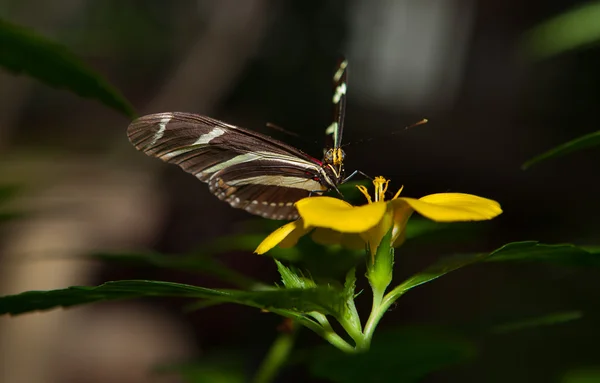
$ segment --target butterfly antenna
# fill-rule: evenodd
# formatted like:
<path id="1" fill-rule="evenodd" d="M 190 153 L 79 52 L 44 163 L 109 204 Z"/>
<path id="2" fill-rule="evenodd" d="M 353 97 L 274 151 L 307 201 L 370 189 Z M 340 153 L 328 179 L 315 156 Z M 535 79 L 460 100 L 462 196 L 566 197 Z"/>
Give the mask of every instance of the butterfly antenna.
<path id="1" fill-rule="evenodd" d="M 377 140 L 388 137 L 389 135 L 393 135 L 398 133 L 399 132 L 407 130 L 428 123 L 428 119 L 425 118 L 417 122 L 407 126 L 400 130 L 400 129 L 392 131 L 392 132 L 377 136 L 363 139 L 349 143 L 344 144 L 343 147 L 347 146 L 351 144 L 356 144 L 368 142 L 375 140 Z"/>
<path id="2" fill-rule="evenodd" d="M 427 123 L 428 123 L 428 119 L 424 118 L 423 119 L 417 122 L 405 127 L 404 130 L 407 130 L 417 126 L 423 125 Z"/>
<path id="3" fill-rule="evenodd" d="M 304 143 L 308 144 L 313 145 L 317 144 L 317 142 L 306 139 L 306 137 L 291 131 L 285 129 L 280 126 L 273 123 L 267 122 L 266 125 L 268 128 L 281 132 L 298 140 Z"/>
<path id="4" fill-rule="evenodd" d="M 267 122 L 266 125 L 267 127 L 281 132 L 294 137 L 298 138 L 302 137 L 299 134 L 289 131 L 285 129 L 280 126 L 270 122 Z"/>

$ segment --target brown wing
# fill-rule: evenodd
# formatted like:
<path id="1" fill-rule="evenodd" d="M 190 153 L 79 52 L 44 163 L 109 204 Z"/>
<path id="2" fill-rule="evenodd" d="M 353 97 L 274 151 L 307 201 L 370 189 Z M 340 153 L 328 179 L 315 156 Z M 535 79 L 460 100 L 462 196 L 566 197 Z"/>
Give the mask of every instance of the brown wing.
<path id="1" fill-rule="evenodd" d="M 280 161 L 260 160 L 247 163 L 242 163 L 228 167 L 214 174 L 209 181 L 209 189 L 219 198 L 228 202 L 234 207 L 244 209 L 251 213 L 271 219 L 285 219 L 289 220 L 299 218 L 293 203 L 308 196 L 321 193 L 327 189 L 324 185 L 319 182 L 319 168 L 315 166 L 307 167 L 301 162 L 297 163 Z"/>
<path id="2" fill-rule="evenodd" d="M 324 188 L 318 181 L 321 163 L 301 151 L 272 138 L 207 117 L 193 114 L 176 112 L 154 114 L 142 117 L 131 123 L 128 129 L 129 139 L 136 148 L 150 156 L 156 157 L 166 162 L 176 164 L 202 181 L 209 183 L 211 191 L 221 199 L 227 201 L 231 206 L 244 209 L 254 214 L 273 219 L 293 219 L 297 217 L 293 203 L 313 192 Z"/>

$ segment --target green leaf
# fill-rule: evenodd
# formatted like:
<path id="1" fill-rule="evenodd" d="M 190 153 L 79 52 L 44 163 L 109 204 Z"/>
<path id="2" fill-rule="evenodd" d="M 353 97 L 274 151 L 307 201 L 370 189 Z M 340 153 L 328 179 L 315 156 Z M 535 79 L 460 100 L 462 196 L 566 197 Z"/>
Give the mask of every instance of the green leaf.
<path id="1" fill-rule="evenodd" d="M 600 2 L 595 1 L 563 13 L 540 24 L 527 33 L 523 39 L 521 48 L 525 54 L 534 59 L 543 59 L 571 50 L 583 47 L 592 43 L 600 41 L 600 24 L 598 21 L 600 18 Z"/>
<path id="2" fill-rule="evenodd" d="M 313 353 L 310 363 L 310 372 L 317 377 L 331 380 L 336 383 L 393 382 L 417 382 L 430 373 L 451 365 L 467 361 L 473 358 L 475 354 L 475 347 L 467 340 L 439 329 L 415 327 L 409 327 L 390 331 L 382 331 L 374 340 L 369 352 L 358 354 L 349 354 L 323 347 L 319 348 Z"/>
<path id="3" fill-rule="evenodd" d="M 362 330 L 362 324 L 355 303 L 355 297 L 359 294 L 355 294 L 356 286 L 356 269 L 352 268 L 347 274 L 345 280 L 343 289 L 346 303 L 345 308 L 344 314 L 342 320 L 346 322 L 360 333 Z"/>
<path id="4" fill-rule="evenodd" d="M 560 382 L 563 383 L 596 383 L 600 382 L 600 366 L 590 367 L 581 368 L 569 371 L 565 374 Z"/>
<path id="5" fill-rule="evenodd" d="M 342 292 L 331 288 L 295 289 L 285 289 L 273 288 L 261 291 L 246 291 L 222 289 L 212 289 L 189 285 L 169 282 L 141 280 L 126 280 L 105 283 L 96 287 L 78 286 L 70 287 L 65 289 L 45 291 L 30 291 L 15 295 L 0 297 L 0 314 L 19 314 L 32 311 L 45 310 L 58 307 L 66 307 L 108 300 L 117 300 L 147 297 L 183 297 L 210 300 L 223 303 L 237 303 L 267 310 L 272 309 L 306 312 L 317 311 L 325 314 L 336 315 L 341 312 L 341 302 Z"/>
<path id="6" fill-rule="evenodd" d="M 311 279 L 306 277 L 296 268 L 291 267 L 287 267 L 277 260 L 275 260 L 276 264 L 284 285 L 287 288 L 297 288 L 301 289 L 312 288 L 316 287 L 315 282 Z"/>
<path id="7" fill-rule="evenodd" d="M 600 267 L 600 254 L 595 254 L 584 249 L 570 244 L 557 244 L 555 245 L 541 244 L 535 241 L 526 241 L 524 242 L 516 242 L 507 244 L 496 250 L 490 253 L 486 261 L 493 262 L 528 262 L 535 261 L 544 262 L 562 265 L 587 267 L 591 266 Z"/>
<path id="8" fill-rule="evenodd" d="M 118 262 L 131 265 L 142 266 L 151 266 L 185 271 L 199 273 L 212 276 L 241 288 L 251 289 L 265 285 L 231 269 L 222 264 L 216 259 L 210 256 L 202 255 L 164 255 L 156 253 L 105 253 L 100 253 L 92 254 L 91 257 L 105 261 L 112 262 Z"/>
<path id="9" fill-rule="evenodd" d="M 595 254 L 570 244 L 563 244 L 553 245 L 541 244 L 535 241 L 527 241 L 523 242 L 516 242 L 507 244 L 489 253 L 455 255 L 441 258 L 423 271 L 414 275 L 393 289 L 389 296 L 393 301 L 410 289 L 438 278 L 450 272 L 468 265 L 484 261 L 495 262 L 529 262 L 534 261 L 551 263 L 563 265 L 584 267 L 593 266 L 600 266 L 600 254 Z"/>
<path id="10" fill-rule="evenodd" d="M 89 68 L 64 46 L 49 40 L 28 29 L 0 20 L 0 66 L 16 74 L 25 73 L 51 86 L 59 88 L 65 88 L 83 97 L 93 98 L 131 118 L 135 116 L 133 108 L 122 95 L 98 74 Z"/>
<path id="11" fill-rule="evenodd" d="M 522 165 L 522 169 L 525 170 L 537 163 L 548 159 L 565 155 L 577 151 L 600 145 L 600 130 L 575 139 L 560 145 L 528 161 Z"/>
<path id="12" fill-rule="evenodd" d="M 490 255 L 474 254 L 470 254 L 466 255 L 460 255 L 445 257 L 440 259 L 432 265 L 428 267 L 424 270 L 414 275 L 406 280 L 393 290 L 394 295 L 398 296 L 413 288 L 438 278 L 452 271 L 459 269 L 463 267 L 486 259 Z"/>
<path id="13" fill-rule="evenodd" d="M 201 361 L 188 363 L 160 366 L 155 369 L 156 374 L 167 375 L 177 374 L 187 383 L 198 383 L 202 382 L 221 383 L 241 383 L 246 382 L 246 377 L 244 371 L 246 368 L 241 357 L 234 354 L 225 354 L 221 353 L 221 355 L 210 355 L 203 356 Z"/>
<path id="14" fill-rule="evenodd" d="M 559 324 L 575 320 L 582 318 L 583 314 L 581 311 L 568 311 L 566 312 L 562 312 L 554 313 L 532 318 L 515 321 L 495 326 L 492 328 L 492 332 L 499 333 L 507 333 L 529 328 L 543 326 Z"/>

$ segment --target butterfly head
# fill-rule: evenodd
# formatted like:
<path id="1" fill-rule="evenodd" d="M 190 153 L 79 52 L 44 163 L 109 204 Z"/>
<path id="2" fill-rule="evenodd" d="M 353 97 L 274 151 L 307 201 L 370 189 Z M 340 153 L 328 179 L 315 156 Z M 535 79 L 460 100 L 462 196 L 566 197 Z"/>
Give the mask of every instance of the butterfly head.
<path id="1" fill-rule="evenodd" d="M 344 171 L 343 162 L 345 155 L 344 151 L 340 148 L 331 148 L 326 151 L 324 155 L 323 162 L 323 168 L 328 177 L 331 181 L 330 183 L 334 185 L 340 184 L 344 178 Z"/>
<path id="2" fill-rule="evenodd" d="M 337 167 L 341 167 L 342 166 L 345 155 L 344 151 L 340 148 L 332 148 L 330 149 L 329 149 L 325 152 L 323 161 L 325 164 L 329 164 L 333 165 Z"/>

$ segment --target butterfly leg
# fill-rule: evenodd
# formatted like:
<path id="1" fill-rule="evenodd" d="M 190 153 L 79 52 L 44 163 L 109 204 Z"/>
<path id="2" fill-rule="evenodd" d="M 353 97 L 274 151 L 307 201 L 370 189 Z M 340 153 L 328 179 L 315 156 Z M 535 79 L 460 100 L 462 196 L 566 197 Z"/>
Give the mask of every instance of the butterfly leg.
<path id="1" fill-rule="evenodd" d="M 308 197 L 312 197 L 314 195 L 320 196 L 322 195 L 324 191 L 322 190 L 313 190 L 315 191 L 310 191 Z M 331 187 L 343 198 L 345 197 L 343 195 L 337 187 Z"/>
<path id="2" fill-rule="evenodd" d="M 372 181 L 373 179 L 374 178 L 370 176 L 363 172 L 359 170 L 356 170 L 353 172 L 341 182 L 344 183 L 348 181 L 356 175 L 359 174 L 368 179 Z"/>

